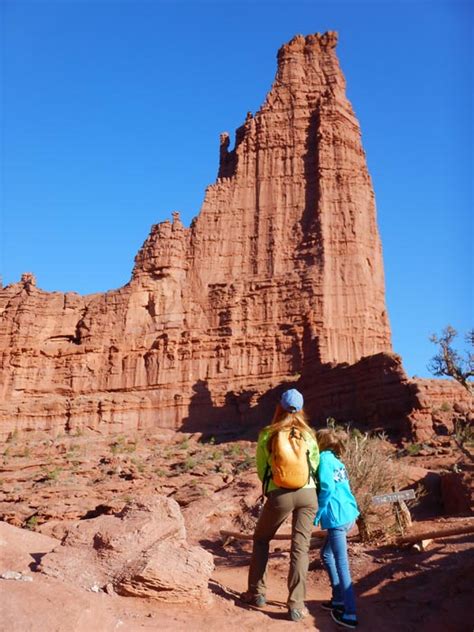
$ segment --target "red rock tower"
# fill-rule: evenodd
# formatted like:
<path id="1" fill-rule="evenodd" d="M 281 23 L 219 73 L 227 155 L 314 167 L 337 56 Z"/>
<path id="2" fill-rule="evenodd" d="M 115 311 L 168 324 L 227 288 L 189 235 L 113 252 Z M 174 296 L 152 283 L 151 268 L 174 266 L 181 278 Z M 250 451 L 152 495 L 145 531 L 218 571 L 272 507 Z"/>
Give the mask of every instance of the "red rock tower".
<path id="1" fill-rule="evenodd" d="M 298 348 L 305 328 L 314 350 L 310 352 L 322 362 L 355 362 L 362 357 L 391 349 L 390 332 L 386 313 L 381 245 L 376 223 L 374 195 L 362 145 L 359 125 L 345 94 L 345 83 L 335 52 L 337 34 L 330 32 L 323 35 L 298 36 L 279 50 L 275 82 L 260 111 L 253 116 L 249 113 L 243 126 L 237 130 L 234 150 L 228 152 L 229 138 L 225 133 L 221 137 L 221 158 L 218 182 L 208 189 L 201 213 L 192 229 L 190 259 L 203 285 L 243 283 L 246 309 L 241 305 L 229 306 L 229 320 L 245 328 L 245 335 L 275 335 L 275 327 L 291 324 L 295 329 L 294 342 Z M 254 283 L 265 284 L 255 292 Z"/>
<path id="2" fill-rule="evenodd" d="M 361 143 L 360 128 L 345 94 L 345 83 L 335 52 L 337 34 L 330 33 L 296 37 L 279 50 L 276 78 L 262 108 L 238 129 L 232 151 L 228 134 L 221 134 L 219 174 L 216 183 L 208 187 L 201 212 L 188 229 L 183 226 L 176 212 L 170 221 L 155 225 L 137 257 L 131 282 L 121 289 L 83 298 L 75 294 L 47 293 L 24 281 L 0 290 L 0 387 L 4 400 L 3 417 L 20 424 L 46 425 L 51 424 L 136 427 L 152 424 L 179 427 L 183 419 L 191 419 L 195 410 L 238 411 L 240 415 L 254 405 L 265 391 L 329 362 L 354 364 L 363 357 L 392 350 L 385 304 L 383 268 L 373 191 Z"/>

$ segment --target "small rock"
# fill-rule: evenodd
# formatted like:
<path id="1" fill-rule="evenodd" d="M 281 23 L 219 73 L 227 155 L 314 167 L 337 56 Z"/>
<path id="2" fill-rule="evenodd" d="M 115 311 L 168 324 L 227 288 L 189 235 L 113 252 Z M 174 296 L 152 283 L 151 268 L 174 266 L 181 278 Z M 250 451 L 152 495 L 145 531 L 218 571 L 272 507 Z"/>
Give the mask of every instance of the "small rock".
<path id="1" fill-rule="evenodd" d="M 432 449 L 424 448 L 420 450 L 419 451 L 416 455 L 417 456 L 422 456 L 420 457 L 426 456 L 430 456 L 433 452 L 433 450 Z"/>
<path id="2" fill-rule="evenodd" d="M 470 411 L 470 407 L 468 403 L 466 402 L 460 401 L 456 401 L 453 406 L 455 412 L 459 413 L 460 414 L 467 415 Z"/>
<path id="3" fill-rule="evenodd" d="M 116 596 L 112 583 L 107 583 L 104 590 L 105 590 L 106 593 L 111 596 Z"/>
<path id="4" fill-rule="evenodd" d="M 451 444 L 451 438 L 449 437 L 440 437 L 437 442 L 443 446 L 450 446 Z"/>
<path id="5" fill-rule="evenodd" d="M 438 448 L 438 449 L 435 454 L 442 455 L 447 455 L 452 454 L 452 452 L 451 448 L 446 447 Z"/>
<path id="6" fill-rule="evenodd" d="M 23 573 L 12 571 L 6 571 L 0 575 L 0 578 L 5 580 L 26 581 L 33 581 L 33 577 L 26 575 L 21 574 Z"/>

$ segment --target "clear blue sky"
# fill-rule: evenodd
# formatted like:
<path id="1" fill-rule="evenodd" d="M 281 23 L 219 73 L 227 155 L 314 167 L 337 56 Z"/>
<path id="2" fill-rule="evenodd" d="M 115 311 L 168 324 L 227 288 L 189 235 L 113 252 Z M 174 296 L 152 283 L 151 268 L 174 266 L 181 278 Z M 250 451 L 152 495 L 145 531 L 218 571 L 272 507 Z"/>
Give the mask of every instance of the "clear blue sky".
<path id="1" fill-rule="evenodd" d="M 402 355 L 408 374 L 429 375 L 426 366 L 435 349 L 427 337 L 449 323 L 463 332 L 473 325 L 472 273 L 473 203 L 473 4 L 456 0 L 344 2 L 258 1 L 89 1 L 1 1 L 2 40 L 1 215 L 0 268 L 5 284 L 18 280 L 23 271 L 34 271 L 41 289 L 91 293 L 119 287 L 129 280 L 134 257 L 153 224 L 169 217 L 172 210 L 180 210 L 185 224 L 198 214 L 206 186 L 215 180 L 218 163 L 218 138 L 221 131 L 235 132 L 249 110 L 257 111 L 274 78 L 277 48 L 297 34 L 338 30 L 338 52 L 353 107 L 361 123 L 364 145 L 375 189 L 384 254 L 387 297 L 395 351 Z"/>

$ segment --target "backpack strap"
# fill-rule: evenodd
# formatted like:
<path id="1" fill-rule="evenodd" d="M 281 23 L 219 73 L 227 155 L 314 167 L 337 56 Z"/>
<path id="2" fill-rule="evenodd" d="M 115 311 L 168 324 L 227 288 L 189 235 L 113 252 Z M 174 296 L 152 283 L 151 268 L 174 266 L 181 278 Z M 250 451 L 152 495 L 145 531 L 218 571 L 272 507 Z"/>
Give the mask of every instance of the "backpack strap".
<path id="1" fill-rule="evenodd" d="M 262 482 L 262 493 L 266 498 L 269 483 L 272 477 L 271 465 L 267 462 Z M 272 451 L 272 445 L 274 437 L 274 436 L 267 440 L 267 448 L 270 455 Z"/>
<path id="2" fill-rule="evenodd" d="M 310 482 L 311 478 L 313 479 L 315 484 L 316 490 L 317 492 L 318 486 L 317 471 L 313 468 L 310 459 L 310 453 L 309 448 L 306 452 L 307 461 L 309 474 L 308 475 L 308 483 Z"/>
<path id="3" fill-rule="evenodd" d="M 262 483 L 262 494 L 263 496 L 267 496 L 267 492 L 268 486 L 272 476 L 271 469 L 270 465 L 267 463 Z"/>

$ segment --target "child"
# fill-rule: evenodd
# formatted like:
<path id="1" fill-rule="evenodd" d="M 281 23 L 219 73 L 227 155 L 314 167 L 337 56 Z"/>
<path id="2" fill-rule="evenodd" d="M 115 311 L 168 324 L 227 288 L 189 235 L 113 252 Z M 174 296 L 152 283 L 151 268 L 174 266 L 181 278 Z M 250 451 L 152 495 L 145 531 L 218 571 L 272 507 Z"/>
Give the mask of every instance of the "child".
<path id="1" fill-rule="evenodd" d="M 345 465 L 337 458 L 341 453 L 347 436 L 345 432 L 331 429 L 322 429 L 317 432 L 317 439 L 320 450 L 320 462 L 318 470 L 319 487 L 318 496 L 319 507 L 314 522 L 317 526 L 321 521 L 321 527 L 327 530 L 327 535 L 321 551 L 321 558 L 328 573 L 332 589 L 332 599 L 321 604 L 324 609 L 331 610 L 331 615 L 335 622 L 345 627 L 356 628 L 358 624 L 351 578 L 349 567 L 346 535 L 351 529 L 359 513 L 356 501 L 351 491 Z"/>

